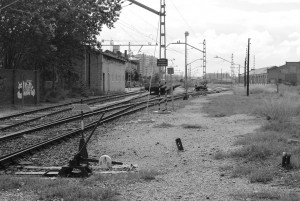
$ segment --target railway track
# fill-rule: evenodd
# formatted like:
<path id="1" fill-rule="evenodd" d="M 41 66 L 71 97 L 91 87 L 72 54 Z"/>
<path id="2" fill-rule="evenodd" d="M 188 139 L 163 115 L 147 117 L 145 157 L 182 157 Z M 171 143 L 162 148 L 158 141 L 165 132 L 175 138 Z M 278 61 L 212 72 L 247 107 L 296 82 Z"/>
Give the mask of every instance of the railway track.
<path id="1" fill-rule="evenodd" d="M 15 132 L 21 126 L 30 124 L 31 128 L 40 123 L 41 119 L 44 123 L 51 120 L 51 118 L 62 119 L 60 118 L 65 118 L 74 114 L 74 112 L 71 112 L 72 108 L 71 104 L 81 103 L 81 101 L 74 101 L 69 103 L 59 104 L 54 106 L 46 107 L 38 109 L 10 115 L 6 116 L 0 118 L 0 136 L 6 131 L 12 131 L 13 128 Z M 83 100 L 82 102 L 89 105 L 93 105 L 98 103 L 110 101 L 142 93 L 140 92 L 133 92 L 131 93 L 121 94 L 105 96 L 97 97 L 92 98 Z"/>
<path id="2" fill-rule="evenodd" d="M 49 136 L 40 140 L 33 142 L 31 141 L 30 145 L 23 144 L 19 150 L 9 153 L 1 154 L 0 159 L 0 168 L 4 169 L 10 164 L 15 163 L 15 161 L 31 153 L 31 154 L 38 150 L 42 149 L 50 145 L 54 145 L 60 142 L 65 139 L 70 138 L 74 136 L 78 136 L 82 131 L 80 128 L 73 128 L 65 132 L 62 132 L 54 136 Z M 115 105 L 111 108 L 107 107 L 104 109 L 97 110 L 98 118 L 92 118 L 84 128 L 84 131 L 87 131 L 94 127 L 99 118 L 99 116 L 105 112 L 105 115 L 100 124 L 111 122 L 116 119 L 136 112 L 144 109 L 148 106 L 150 107 L 158 104 L 158 101 L 163 99 L 161 96 L 160 98 L 154 97 L 156 98 L 151 98 L 149 102 L 146 100 L 142 101 L 138 101 L 134 103 L 126 103 L 125 105 L 121 105 L 117 106 Z M 174 96 L 174 100 L 183 98 L 185 94 L 179 94 L 181 95 Z M 199 93 L 188 93 L 194 95 L 199 95 Z M 171 101 L 171 98 L 168 98 L 167 101 Z M 11 143 L 12 139 L 8 142 Z"/>

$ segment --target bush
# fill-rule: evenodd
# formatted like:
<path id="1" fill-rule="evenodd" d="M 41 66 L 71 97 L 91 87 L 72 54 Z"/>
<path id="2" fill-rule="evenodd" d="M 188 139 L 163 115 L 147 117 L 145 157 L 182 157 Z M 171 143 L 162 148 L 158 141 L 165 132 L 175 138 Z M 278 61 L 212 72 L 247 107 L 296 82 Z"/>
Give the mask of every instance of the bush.
<path id="1" fill-rule="evenodd" d="M 257 112 L 262 115 L 266 116 L 270 119 L 272 120 L 276 120 L 280 122 L 286 122 L 291 120 L 291 117 L 295 116 L 300 113 L 299 112 L 299 103 L 298 98 L 297 98 L 293 96 L 290 96 L 286 97 L 280 97 L 276 99 L 271 97 L 264 99 L 264 104 L 259 107 L 257 107 Z"/>
<path id="2" fill-rule="evenodd" d="M 257 169 L 253 169 L 255 170 L 251 172 L 249 176 L 249 179 L 251 183 L 259 182 L 261 183 L 265 183 L 269 182 L 273 180 L 273 176 L 274 177 L 276 176 L 275 171 L 269 168 L 259 168 Z"/>

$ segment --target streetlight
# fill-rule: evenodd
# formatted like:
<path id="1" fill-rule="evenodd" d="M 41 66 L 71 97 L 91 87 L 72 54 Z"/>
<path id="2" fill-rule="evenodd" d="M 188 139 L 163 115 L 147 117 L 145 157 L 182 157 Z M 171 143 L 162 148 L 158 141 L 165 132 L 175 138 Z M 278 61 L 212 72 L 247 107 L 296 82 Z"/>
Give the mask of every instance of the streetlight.
<path id="1" fill-rule="evenodd" d="M 234 79 L 234 75 L 235 77 L 234 72 L 234 67 L 235 69 L 234 65 L 238 65 L 239 67 L 238 68 L 240 69 L 240 64 L 237 64 L 233 62 L 233 53 L 232 56 L 232 61 L 230 61 L 216 55 L 214 58 L 217 58 L 222 59 L 222 60 L 227 62 L 231 64 L 232 72 L 232 76 L 231 74 L 232 78 L 232 79 L 233 81 Z M 232 81 L 232 83 L 232 84 L 235 82 Z"/>

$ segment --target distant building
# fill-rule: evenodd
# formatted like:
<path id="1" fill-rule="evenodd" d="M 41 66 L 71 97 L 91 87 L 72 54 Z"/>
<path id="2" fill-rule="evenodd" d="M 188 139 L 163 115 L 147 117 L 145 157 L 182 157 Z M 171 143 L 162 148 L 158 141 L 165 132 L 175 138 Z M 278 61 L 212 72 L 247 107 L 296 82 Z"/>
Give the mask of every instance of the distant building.
<path id="1" fill-rule="evenodd" d="M 271 67 L 264 67 L 266 68 L 252 69 L 249 73 L 249 78 L 250 84 L 267 84 L 268 82 L 268 75 L 267 70 Z"/>
<path id="2" fill-rule="evenodd" d="M 143 76 L 147 76 L 147 77 L 152 75 L 152 68 L 153 70 L 153 74 L 158 73 L 159 71 L 159 67 L 157 67 L 157 58 L 153 56 L 142 54 L 137 54 L 139 55 L 135 55 L 134 57 L 139 60 L 140 66 L 139 73 Z"/>
<path id="3" fill-rule="evenodd" d="M 210 82 L 232 82 L 232 80 L 230 74 L 225 72 L 226 73 L 206 73 L 206 80 L 208 80 Z"/>
<path id="4" fill-rule="evenodd" d="M 268 70 L 268 77 L 269 75 L 268 81 L 271 83 L 275 83 L 278 81 L 279 83 L 283 83 L 296 85 L 300 84 L 300 62 L 286 62 L 286 64 L 278 67 L 276 68 L 272 68 Z"/>
<path id="5" fill-rule="evenodd" d="M 79 82 L 83 83 L 87 89 L 91 91 L 95 95 L 107 93 L 112 92 L 125 92 L 125 73 L 126 63 L 129 61 L 118 52 L 116 54 L 110 51 L 103 52 L 99 50 L 89 50 L 85 54 L 83 59 L 76 61 L 76 65 L 74 67 L 75 72 L 79 75 Z"/>

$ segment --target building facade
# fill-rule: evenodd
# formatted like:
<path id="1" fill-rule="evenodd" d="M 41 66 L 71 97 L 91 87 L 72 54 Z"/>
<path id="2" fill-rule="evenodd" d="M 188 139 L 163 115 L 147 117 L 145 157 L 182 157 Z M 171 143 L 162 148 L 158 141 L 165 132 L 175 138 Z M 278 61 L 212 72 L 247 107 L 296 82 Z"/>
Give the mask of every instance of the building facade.
<path id="1" fill-rule="evenodd" d="M 133 56 L 138 59 L 140 64 L 140 69 L 139 74 L 141 74 L 143 76 L 147 76 L 147 77 L 159 72 L 159 67 L 157 67 L 157 58 L 153 56 L 143 54 L 140 54 Z"/>
<path id="2" fill-rule="evenodd" d="M 274 83 L 278 82 L 281 83 L 296 85 L 300 84 L 300 62 L 286 62 L 286 64 L 278 67 L 277 68 L 273 68 L 268 70 L 269 80 L 269 82 Z"/>
<path id="3" fill-rule="evenodd" d="M 113 53 L 109 51 L 104 52 L 96 50 L 88 50 L 82 60 L 76 61 L 75 70 L 79 76 L 80 81 L 85 85 L 85 87 L 95 95 L 103 94 L 113 92 L 125 92 L 125 71 L 127 60 L 126 58 L 118 54 Z"/>

